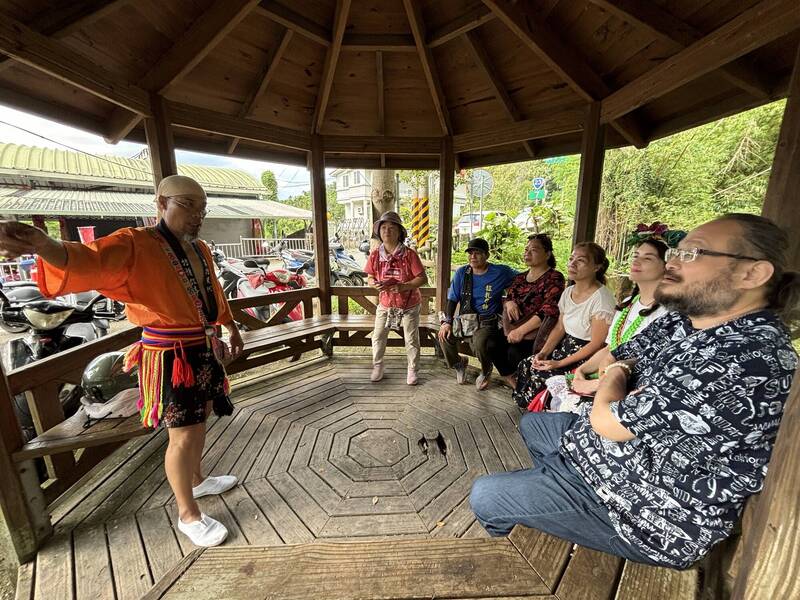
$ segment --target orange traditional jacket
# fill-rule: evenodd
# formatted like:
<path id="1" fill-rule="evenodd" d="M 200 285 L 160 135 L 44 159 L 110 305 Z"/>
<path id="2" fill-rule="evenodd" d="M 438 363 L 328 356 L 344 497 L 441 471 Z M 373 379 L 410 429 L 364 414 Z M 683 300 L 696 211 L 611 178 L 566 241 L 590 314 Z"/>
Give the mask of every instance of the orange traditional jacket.
<path id="1" fill-rule="evenodd" d="M 96 290 L 108 297 L 125 303 L 128 319 L 138 326 L 200 326 L 201 322 L 194 304 L 157 240 L 143 228 L 124 228 L 88 244 L 64 242 L 68 257 L 65 269 L 60 269 L 38 259 L 38 285 L 43 295 L 50 297 L 91 290 Z M 204 242 L 198 245 L 210 272 L 218 310 L 217 323 L 223 325 L 231 322 L 233 317 L 218 280 L 214 275 L 214 264 L 210 251 Z"/>

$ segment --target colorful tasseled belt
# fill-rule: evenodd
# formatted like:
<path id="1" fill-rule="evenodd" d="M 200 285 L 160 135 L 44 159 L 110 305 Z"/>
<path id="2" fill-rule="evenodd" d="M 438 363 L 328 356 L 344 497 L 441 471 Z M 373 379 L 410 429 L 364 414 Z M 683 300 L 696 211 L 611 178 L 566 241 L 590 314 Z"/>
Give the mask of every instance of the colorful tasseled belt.
<path id="1" fill-rule="evenodd" d="M 154 428 L 158 426 L 163 412 L 163 404 L 161 396 L 164 370 L 164 352 L 174 351 L 171 382 L 173 387 L 194 387 L 195 377 L 191 366 L 186 357 L 185 348 L 208 344 L 207 335 L 202 327 L 193 327 L 175 327 L 165 328 L 143 327 L 142 338 L 126 353 L 124 367 L 127 372 L 138 365 L 140 394 L 137 406 L 144 426 Z"/>

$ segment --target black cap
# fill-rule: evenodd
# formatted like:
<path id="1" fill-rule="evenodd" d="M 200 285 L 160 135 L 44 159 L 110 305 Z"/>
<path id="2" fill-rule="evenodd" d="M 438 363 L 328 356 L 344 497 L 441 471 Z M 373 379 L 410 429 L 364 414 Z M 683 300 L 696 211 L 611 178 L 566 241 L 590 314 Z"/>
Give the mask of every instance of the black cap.
<path id="1" fill-rule="evenodd" d="M 483 252 L 489 255 L 489 245 L 487 241 L 481 238 L 474 238 L 470 240 L 464 252 L 469 252 L 472 250 L 478 250 Z"/>

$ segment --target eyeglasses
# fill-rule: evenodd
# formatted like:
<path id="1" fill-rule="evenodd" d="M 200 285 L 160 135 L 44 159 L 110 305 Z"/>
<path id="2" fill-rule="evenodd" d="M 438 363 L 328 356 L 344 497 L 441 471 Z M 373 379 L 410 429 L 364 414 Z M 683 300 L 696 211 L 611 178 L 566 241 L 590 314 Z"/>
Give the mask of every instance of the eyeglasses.
<path id="1" fill-rule="evenodd" d="M 700 248 L 685 249 L 669 248 L 665 254 L 665 262 L 675 259 L 684 263 L 693 262 L 699 255 L 721 257 L 726 257 L 741 260 L 759 261 L 764 259 L 738 254 L 727 253 Z"/>
<path id="2" fill-rule="evenodd" d="M 208 214 L 208 210 L 204 208 L 199 210 L 194 208 L 191 204 L 186 202 L 185 200 L 179 199 L 176 197 L 170 197 L 174 203 L 182 209 L 191 214 L 195 214 L 200 216 L 201 218 L 205 218 Z"/>

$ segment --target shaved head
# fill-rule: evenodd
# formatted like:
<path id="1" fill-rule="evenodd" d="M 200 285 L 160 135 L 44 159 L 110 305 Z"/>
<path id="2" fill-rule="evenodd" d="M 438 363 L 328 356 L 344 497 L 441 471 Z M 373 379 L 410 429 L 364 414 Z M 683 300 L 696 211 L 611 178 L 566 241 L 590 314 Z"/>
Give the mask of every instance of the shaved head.
<path id="1" fill-rule="evenodd" d="M 157 192 L 157 196 L 168 197 L 179 196 L 206 197 L 205 191 L 195 180 L 189 177 L 181 175 L 172 175 L 162 179 L 158 186 Z"/>

